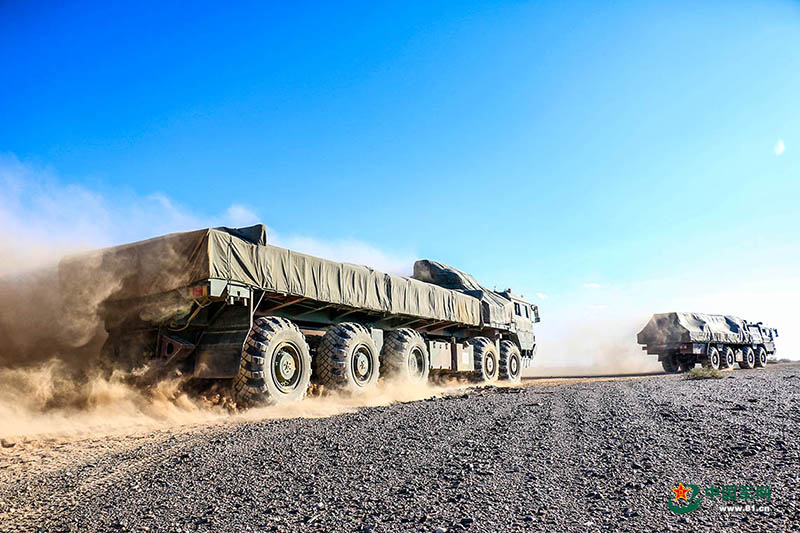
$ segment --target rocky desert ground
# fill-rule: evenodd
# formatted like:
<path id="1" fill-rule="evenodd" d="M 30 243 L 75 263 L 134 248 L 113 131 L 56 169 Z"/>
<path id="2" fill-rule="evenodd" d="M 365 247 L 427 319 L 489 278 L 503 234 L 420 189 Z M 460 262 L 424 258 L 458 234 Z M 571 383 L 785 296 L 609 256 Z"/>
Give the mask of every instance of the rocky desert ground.
<path id="1" fill-rule="evenodd" d="M 688 380 L 682 375 L 657 375 L 614 378 L 526 380 L 520 388 L 461 387 L 439 392 L 422 400 L 351 409 L 330 417 L 273 419 L 231 417 L 178 426 L 78 435 L 6 440 L 0 450 L 0 531 L 169 531 L 173 532 L 352 531 L 784 531 L 800 529 L 797 483 L 800 478 L 800 364 L 779 364 L 760 370 L 726 372 L 724 379 Z M 705 492 L 697 509 L 680 515 L 670 510 L 680 484 Z"/>

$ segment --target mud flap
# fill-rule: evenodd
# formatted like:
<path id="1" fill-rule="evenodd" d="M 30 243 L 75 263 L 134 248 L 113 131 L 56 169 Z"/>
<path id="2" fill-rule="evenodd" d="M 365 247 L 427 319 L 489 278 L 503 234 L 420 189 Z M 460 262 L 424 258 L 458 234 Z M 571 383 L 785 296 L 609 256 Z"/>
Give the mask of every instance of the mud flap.
<path id="1" fill-rule="evenodd" d="M 248 334 L 248 329 L 233 331 L 219 331 L 209 330 L 203 335 L 202 340 L 196 351 L 193 376 L 199 378 L 207 378 L 222 379 L 235 377 L 238 373 L 243 344 Z"/>
<path id="2" fill-rule="evenodd" d="M 530 352 L 530 356 L 525 356 L 521 357 L 522 368 L 525 369 L 533 367 L 534 359 L 536 355 L 538 345 L 534 344 L 532 349 Z"/>

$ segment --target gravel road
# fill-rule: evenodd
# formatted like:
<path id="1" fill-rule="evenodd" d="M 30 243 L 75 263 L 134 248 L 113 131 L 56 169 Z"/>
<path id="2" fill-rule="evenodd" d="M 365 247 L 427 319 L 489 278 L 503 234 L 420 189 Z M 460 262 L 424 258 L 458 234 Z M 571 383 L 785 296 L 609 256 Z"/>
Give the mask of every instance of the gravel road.
<path id="1" fill-rule="evenodd" d="M 0 449 L 0 531 L 541 531 L 687 531 L 691 530 L 772 531 L 800 529 L 797 486 L 800 475 L 800 366 L 786 363 L 761 370 L 729 372 L 725 379 L 690 381 L 672 374 L 621 380 L 532 381 L 519 388 L 481 388 L 460 390 L 448 396 L 382 407 L 369 407 L 328 418 L 221 422 L 113 436 L 26 443 Z M 667 508 L 678 482 L 701 487 L 731 485 L 770 486 L 769 511 L 723 512 L 720 499 L 705 498 L 698 510 L 678 516 Z"/>

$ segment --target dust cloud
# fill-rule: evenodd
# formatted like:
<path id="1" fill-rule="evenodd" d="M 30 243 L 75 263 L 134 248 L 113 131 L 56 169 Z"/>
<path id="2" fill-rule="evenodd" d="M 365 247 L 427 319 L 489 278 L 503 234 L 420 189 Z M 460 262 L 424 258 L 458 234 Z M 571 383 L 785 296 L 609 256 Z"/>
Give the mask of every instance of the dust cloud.
<path id="1" fill-rule="evenodd" d="M 45 436 L 124 433 L 142 427 L 149 428 L 223 420 L 332 416 L 361 407 L 424 399 L 462 385 L 456 381 L 418 385 L 380 382 L 378 388 L 356 396 L 316 392 L 304 401 L 292 405 L 263 407 L 240 411 L 231 397 L 228 382 L 200 382 L 174 372 L 153 380 L 154 365 L 143 357 L 144 350 L 127 350 L 130 360 L 104 358 L 103 346 L 107 337 L 101 317 L 104 303 L 110 295 L 123 290 L 132 265 L 103 263 L 102 269 L 92 269 L 100 254 L 81 254 L 82 261 L 74 262 L 71 258 L 19 272 L 8 272 L 0 277 L 0 439 L 34 439 Z M 173 314 L 179 309 L 167 304 L 158 311 L 162 318 Z M 169 273 L 170 265 L 154 266 L 160 273 Z M 157 255 L 170 262 L 170 254 L 162 250 Z"/>
<path id="2" fill-rule="evenodd" d="M 397 403 L 412 402 L 448 394 L 475 384 L 462 379 L 452 378 L 443 378 L 425 383 L 416 383 L 401 381 L 388 381 L 381 379 L 376 387 L 357 395 L 339 394 L 335 392 L 324 392 L 314 394 L 300 402 L 284 405 L 252 408 L 235 416 L 247 420 L 283 418 L 322 418 L 354 411 L 359 408 L 391 405 Z"/>
<path id="3" fill-rule="evenodd" d="M 144 359 L 110 361 L 101 355 L 106 336 L 100 315 L 103 300 L 119 287 L 119 280 L 99 280 L 75 299 L 75 283 L 65 283 L 71 294 L 61 294 L 63 275 L 54 265 L 0 278 L 0 438 L 32 438 L 45 435 L 93 435 L 123 432 L 142 427 L 148 428 L 222 420 L 330 416 L 362 407 L 417 400 L 438 394 L 460 385 L 457 381 L 435 384 L 379 383 L 378 387 L 361 395 L 349 396 L 313 391 L 312 396 L 297 404 L 255 408 L 240 412 L 230 395 L 228 382 L 197 382 L 174 372 L 153 380 L 151 364 Z"/>
<path id="4" fill-rule="evenodd" d="M 0 279 L 0 437 L 37 434 L 45 432 L 69 432 L 83 428 L 109 428 L 145 420 L 190 421 L 200 413 L 207 417 L 210 413 L 203 399 L 193 399 L 183 392 L 181 380 L 170 380 L 139 386 L 149 369 L 138 361 L 111 360 L 100 356 L 107 336 L 101 316 L 102 306 L 108 297 L 120 289 L 130 266 L 113 264 L 111 268 L 95 269 L 101 259 L 99 254 L 83 253 L 79 268 L 65 268 L 59 254 L 65 247 L 55 246 L 48 257 L 48 239 L 30 237 L 38 246 L 26 248 L 35 255 L 23 258 L 20 264 L 36 266 L 15 271 L 6 263 Z M 20 248 L 12 241 L 0 241 L 0 255 L 20 258 Z"/>
<path id="5" fill-rule="evenodd" d="M 66 306 L 57 266 L 53 264 L 28 271 L 5 275 L 0 280 L 0 437 L 69 430 L 77 427 L 124 423 L 127 418 L 146 417 L 176 419 L 181 412 L 194 410 L 192 404 L 178 393 L 175 384 L 164 382 L 146 391 L 138 390 L 132 385 L 138 375 L 107 367 L 99 356 L 106 336 L 98 311 L 103 299 L 119 285 L 113 280 L 96 279 L 96 283 L 72 290 Z"/>
<path id="6" fill-rule="evenodd" d="M 81 435 L 114 432 L 128 428 L 170 423 L 188 423 L 223 416 L 227 413 L 223 408 L 190 396 L 181 391 L 181 380 L 164 380 L 147 389 L 140 388 L 130 382 L 130 376 L 117 371 L 108 376 L 93 371 L 87 375 L 78 375 L 61 360 L 54 358 L 40 365 L 24 368 L 7 368 L 0 371 L 0 437 L 11 438 L 44 435 L 76 434 Z"/>
<path id="7" fill-rule="evenodd" d="M 416 400 L 438 394 L 449 388 L 461 386 L 458 382 L 413 386 L 380 382 L 376 389 L 360 396 L 314 395 L 295 405 L 257 408 L 240 412 L 229 396 L 226 383 L 199 385 L 186 377 L 172 374 L 155 382 L 148 378 L 150 369 L 145 361 L 116 361 L 112 364 L 100 355 L 107 336 L 101 318 L 103 301 L 122 287 L 133 265 L 117 264 L 94 270 L 59 268 L 62 258 L 115 244 L 167 233 L 220 225 L 241 225 L 232 206 L 221 218 L 201 220 L 160 195 L 126 197 L 124 202 L 115 205 L 98 193 L 76 185 L 63 185 L 48 171 L 33 168 L 12 157 L 0 156 L 0 347 L 0 438 L 31 438 L 44 435 L 75 434 L 89 435 L 125 431 L 135 428 L 235 419 L 329 416 L 364 406 Z M 100 255 L 82 255 L 91 268 L 92 257 L 100 261 Z M 162 275 L 170 270 L 167 264 L 156 267 Z M 177 309 L 161 309 L 165 317 Z M 159 251 L 168 264 L 168 250 Z"/>
<path id="8" fill-rule="evenodd" d="M 114 433 L 143 427 L 147 428 L 221 420 L 332 416 L 361 407 L 383 405 L 427 398 L 464 385 L 456 380 L 425 384 L 413 384 L 381 381 L 375 389 L 353 396 L 315 389 L 307 400 L 292 405 L 263 407 L 240 411 L 231 398 L 228 381 L 204 382 L 190 379 L 175 372 L 154 380 L 150 361 L 134 355 L 130 361 L 104 358 L 102 348 L 107 336 L 101 319 L 103 302 L 123 285 L 129 270 L 122 265 L 97 270 L 113 272 L 106 280 L 91 270 L 91 281 L 80 274 L 77 279 L 67 279 L 75 269 L 62 266 L 43 266 L 31 271 L 9 274 L 0 278 L 0 438 L 30 438 L 46 435 L 90 435 Z M 160 310 L 167 316 L 176 311 L 171 308 Z M 91 262 L 98 256 L 83 255 Z"/>
<path id="9" fill-rule="evenodd" d="M 662 371 L 661 365 L 654 356 L 648 356 L 636 342 L 636 335 L 649 319 L 651 314 L 646 311 L 636 312 L 633 305 L 618 312 L 611 313 L 605 308 L 590 308 L 582 301 L 575 301 L 569 309 L 554 310 L 542 318 L 536 333 L 539 344 L 538 351 L 532 368 L 526 369 L 523 375 L 527 377 L 589 376 L 637 374 Z"/>
<path id="10" fill-rule="evenodd" d="M 381 381 L 374 389 L 359 395 L 339 394 L 335 392 L 317 393 L 299 402 L 285 405 L 273 405 L 239 410 L 230 396 L 228 386 L 210 387 L 202 391 L 195 390 L 187 379 L 181 377 L 161 380 L 144 388 L 132 378 L 146 373 L 146 366 L 131 372 L 114 371 L 110 376 L 95 372 L 79 377 L 59 359 L 52 359 L 42 364 L 28 368 L 0 368 L 0 437 L 11 441 L 63 436 L 92 436 L 125 433 L 144 428 L 151 429 L 198 423 L 248 421 L 271 419 L 328 417 L 353 411 L 359 408 L 415 401 L 443 395 L 468 385 L 458 380 L 417 384 Z"/>
<path id="11" fill-rule="evenodd" d="M 150 428 L 224 420 L 331 416 L 361 407 L 424 399 L 461 385 L 456 382 L 416 385 L 380 382 L 378 388 L 361 395 L 316 394 L 294 405 L 263 407 L 240 411 L 230 396 L 228 382 L 199 383 L 174 373 L 154 381 L 150 373 L 151 365 L 145 360 L 109 360 L 102 356 L 102 348 L 107 336 L 101 319 L 103 302 L 124 284 L 130 269 L 127 265 L 115 265 L 111 268 L 95 269 L 81 269 L 74 280 L 70 276 L 76 269 L 57 265 L 55 258 L 43 265 L 38 254 L 38 268 L 16 272 L 6 272 L 0 278 L 0 438 L 30 440 L 46 436 L 126 433 L 138 428 Z M 84 265 L 90 267 L 100 256 L 84 253 Z M 177 309 L 167 307 L 158 311 L 167 317 Z M 107 277 L 98 276 L 98 272 L 111 272 Z M 162 255 L 169 261 L 170 255 L 162 251 Z M 166 265 L 160 272 L 169 272 Z"/>

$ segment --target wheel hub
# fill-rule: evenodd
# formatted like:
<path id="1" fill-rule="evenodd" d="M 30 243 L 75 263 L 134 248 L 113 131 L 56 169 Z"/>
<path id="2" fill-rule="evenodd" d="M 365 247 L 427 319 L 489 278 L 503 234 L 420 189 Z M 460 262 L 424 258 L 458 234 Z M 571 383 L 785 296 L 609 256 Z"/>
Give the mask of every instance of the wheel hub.
<path id="1" fill-rule="evenodd" d="M 424 371 L 424 357 L 422 353 L 419 349 L 415 348 L 409 355 L 408 360 L 408 372 L 410 377 L 415 378 L 419 378 L 423 375 Z"/>
<path id="2" fill-rule="evenodd" d="M 296 371 L 296 364 L 293 357 L 289 354 L 284 351 L 281 355 L 278 366 L 279 370 L 280 377 L 285 380 L 290 380 Z"/>
<path id="3" fill-rule="evenodd" d="M 363 376 L 366 374 L 368 367 L 368 363 L 366 355 L 360 353 L 356 358 L 356 371 L 359 376 Z"/>
<path id="4" fill-rule="evenodd" d="M 487 357 L 486 360 L 486 369 L 488 374 L 491 375 L 494 373 L 494 368 L 495 364 L 494 363 L 494 359 L 491 357 Z"/>
<path id="5" fill-rule="evenodd" d="M 303 372 L 301 366 L 301 357 L 298 349 L 290 343 L 285 343 L 277 348 L 272 361 L 272 379 L 278 389 L 285 393 L 289 393 L 295 389 L 301 381 Z"/>
<path id="6" fill-rule="evenodd" d="M 363 385 L 367 383 L 372 376 L 373 370 L 372 366 L 371 353 L 367 347 L 363 345 L 359 345 L 355 350 L 351 359 L 352 373 L 358 385 Z"/>
<path id="7" fill-rule="evenodd" d="M 415 356 L 413 353 L 409 359 L 408 364 L 409 373 L 413 376 L 417 375 L 419 371 L 418 368 L 418 364 Z"/>
<path id="8" fill-rule="evenodd" d="M 518 363 L 515 357 L 512 357 L 510 361 L 510 368 L 512 375 L 516 375 L 516 374 L 518 370 Z"/>

